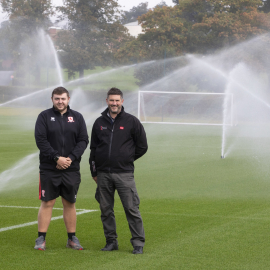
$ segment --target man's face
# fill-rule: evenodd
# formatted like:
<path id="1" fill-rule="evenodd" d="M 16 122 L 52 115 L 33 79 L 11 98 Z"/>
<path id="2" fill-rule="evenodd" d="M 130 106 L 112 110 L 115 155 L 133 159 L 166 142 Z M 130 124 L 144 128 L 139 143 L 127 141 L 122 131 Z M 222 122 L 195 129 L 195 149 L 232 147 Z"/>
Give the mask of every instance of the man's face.
<path id="1" fill-rule="evenodd" d="M 67 109 L 68 104 L 70 99 L 70 96 L 69 98 L 65 92 L 64 94 L 58 95 L 54 94 L 52 98 L 53 105 L 55 108 L 56 109 L 61 113 L 65 113 Z"/>
<path id="2" fill-rule="evenodd" d="M 110 114 L 112 114 L 116 116 L 117 114 L 121 112 L 122 105 L 124 101 L 125 100 L 120 98 L 122 97 L 119 95 L 109 95 L 109 96 L 106 100 L 109 110 Z"/>

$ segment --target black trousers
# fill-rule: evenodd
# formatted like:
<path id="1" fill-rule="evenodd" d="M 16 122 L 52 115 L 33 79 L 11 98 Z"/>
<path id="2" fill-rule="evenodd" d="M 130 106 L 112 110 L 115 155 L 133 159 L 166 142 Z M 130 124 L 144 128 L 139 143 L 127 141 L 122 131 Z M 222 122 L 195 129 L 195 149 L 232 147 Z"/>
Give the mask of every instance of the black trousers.
<path id="1" fill-rule="evenodd" d="M 103 225 L 104 233 L 106 238 L 106 242 L 117 241 L 116 225 L 114 211 L 114 199 L 115 189 L 118 193 L 125 211 L 126 216 L 129 226 L 132 237 L 130 241 L 133 246 L 144 246 L 145 240 L 145 236 L 142 218 L 139 209 L 140 200 L 137 191 L 136 187 L 133 173 L 122 173 L 118 174 L 114 173 L 106 173 L 100 172 L 97 176 L 97 184 L 96 199 L 100 205 L 101 214 L 101 218 Z"/>

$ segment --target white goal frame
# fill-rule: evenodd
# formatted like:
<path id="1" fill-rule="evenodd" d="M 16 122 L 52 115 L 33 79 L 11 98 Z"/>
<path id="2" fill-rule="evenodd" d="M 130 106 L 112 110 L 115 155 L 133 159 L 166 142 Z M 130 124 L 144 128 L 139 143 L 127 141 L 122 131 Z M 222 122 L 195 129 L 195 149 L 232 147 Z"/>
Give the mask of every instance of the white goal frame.
<path id="1" fill-rule="evenodd" d="M 216 93 L 196 92 L 175 92 L 155 91 L 138 91 L 138 119 L 142 122 L 140 123 L 145 123 L 164 124 L 171 124 L 190 125 L 204 125 L 204 126 L 208 125 L 213 126 L 221 126 L 225 125 L 229 126 L 233 126 L 233 114 L 234 116 L 233 107 L 233 102 L 234 102 L 232 93 Z M 159 122 L 145 121 L 141 121 L 141 97 L 141 93 L 149 93 L 168 94 L 174 94 L 203 95 L 217 95 L 224 96 L 224 99 L 228 95 L 231 106 L 231 110 L 230 115 L 231 113 L 231 119 L 230 124 L 226 124 L 220 123 L 222 124 L 201 123 L 193 123 L 173 122 Z M 223 104 L 226 104 L 226 102 L 223 102 Z"/>

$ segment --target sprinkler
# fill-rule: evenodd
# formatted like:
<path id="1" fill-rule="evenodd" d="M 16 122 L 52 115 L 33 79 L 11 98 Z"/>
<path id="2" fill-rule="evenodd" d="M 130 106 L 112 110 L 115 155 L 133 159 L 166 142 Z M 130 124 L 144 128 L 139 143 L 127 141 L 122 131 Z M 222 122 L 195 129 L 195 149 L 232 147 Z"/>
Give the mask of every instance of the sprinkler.
<path id="1" fill-rule="evenodd" d="M 226 157 L 223 155 L 222 154 L 221 159 L 224 159 Z"/>

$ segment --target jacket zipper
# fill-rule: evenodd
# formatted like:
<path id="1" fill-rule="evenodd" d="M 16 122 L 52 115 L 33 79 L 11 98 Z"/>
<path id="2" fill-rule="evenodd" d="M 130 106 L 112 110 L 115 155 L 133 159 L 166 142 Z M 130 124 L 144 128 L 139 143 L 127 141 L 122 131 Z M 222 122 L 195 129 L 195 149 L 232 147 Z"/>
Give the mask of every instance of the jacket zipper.
<path id="1" fill-rule="evenodd" d="M 111 153 L 112 143 L 114 129 L 114 124 L 113 122 L 112 130 L 110 138 L 109 153 L 109 162 L 110 160 Z M 109 167 L 109 172 L 110 174 L 111 167 Z"/>
<path id="2" fill-rule="evenodd" d="M 62 155 L 60 156 L 64 156 L 64 147 L 65 143 L 64 132 L 64 119 L 62 114 L 61 115 L 62 130 Z"/>

